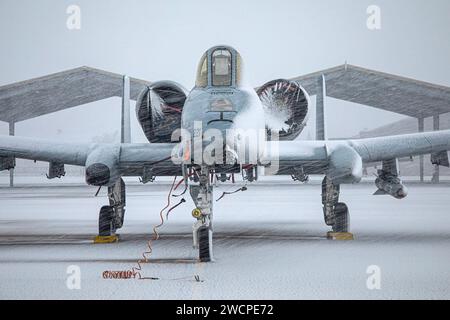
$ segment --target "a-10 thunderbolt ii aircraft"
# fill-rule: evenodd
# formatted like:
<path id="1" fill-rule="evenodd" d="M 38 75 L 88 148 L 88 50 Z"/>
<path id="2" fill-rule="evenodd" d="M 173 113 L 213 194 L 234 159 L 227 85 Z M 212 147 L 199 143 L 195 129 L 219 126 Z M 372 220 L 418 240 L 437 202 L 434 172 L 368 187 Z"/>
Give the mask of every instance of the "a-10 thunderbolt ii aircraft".
<path id="1" fill-rule="evenodd" d="M 450 130 L 444 131 L 356 140 L 328 141 L 309 141 L 293 140 L 300 134 L 306 123 L 309 101 L 308 93 L 298 83 L 285 80 L 274 80 L 255 90 L 246 83 L 242 59 L 236 50 L 228 46 L 216 46 L 206 51 L 199 63 L 195 86 L 190 92 L 174 82 L 165 81 L 153 83 L 141 93 L 136 105 L 136 114 L 149 143 L 144 144 L 130 143 L 101 144 L 67 143 L 29 138 L 0 136 L 0 170 L 13 169 L 16 158 L 50 162 L 49 178 L 60 176 L 64 173 L 64 164 L 85 166 L 86 182 L 90 185 L 108 187 L 109 206 L 102 207 L 99 216 L 99 236 L 104 239 L 113 239 L 117 229 L 122 227 L 125 209 L 125 186 L 122 176 L 140 176 L 144 183 L 152 181 L 155 176 L 178 176 L 183 178 L 196 206 L 191 213 L 196 220 L 193 230 L 194 244 L 199 250 L 200 261 L 212 261 L 212 251 L 213 185 L 210 178 L 214 175 L 224 181 L 232 174 L 241 173 L 247 181 L 256 180 L 259 169 L 271 174 L 290 174 L 297 180 L 304 181 L 310 173 L 325 175 L 322 185 L 322 197 L 324 220 L 336 235 L 349 233 L 349 211 L 344 203 L 339 202 L 340 185 L 360 182 L 364 163 L 383 162 L 376 181 L 377 193 L 388 194 L 399 199 L 407 196 L 407 190 L 400 179 L 397 158 L 417 155 L 430 154 L 446 158 L 450 145 Z"/>

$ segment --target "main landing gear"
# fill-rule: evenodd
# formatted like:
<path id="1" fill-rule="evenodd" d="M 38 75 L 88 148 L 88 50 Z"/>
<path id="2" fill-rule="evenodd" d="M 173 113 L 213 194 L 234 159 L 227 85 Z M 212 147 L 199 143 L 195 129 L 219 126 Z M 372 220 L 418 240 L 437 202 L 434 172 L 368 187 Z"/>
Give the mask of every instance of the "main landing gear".
<path id="1" fill-rule="evenodd" d="M 115 231 L 123 226 L 125 210 L 126 200 L 125 184 L 122 178 L 116 182 L 112 187 L 108 187 L 108 192 L 109 206 L 104 206 L 100 209 L 99 218 L 99 229 L 98 236 L 95 236 L 94 243 L 108 243 L 117 242 L 119 238 Z"/>
<path id="2" fill-rule="evenodd" d="M 212 221 L 213 213 L 213 187 L 211 184 L 209 177 L 209 170 L 206 168 L 202 168 L 199 173 L 199 178 L 198 185 L 190 185 L 190 193 L 196 207 L 192 212 L 192 216 L 197 220 L 193 226 L 193 246 L 199 250 L 199 260 L 202 262 L 208 262 L 213 261 L 212 241 L 213 235 Z"/>
<path id="3" fill-rule="evenodd" d="M 353 240 L 353 234 L 349 233 L 350 225 L 350 220 L 348 207 L 345 203 L 339 202 L 340 185 L 335 185 L 328 177 L 324 177 L 322 184 L 322 199 L 324 218 L 326 224 L 332 227 L 332 231 L 327 234 L 328 238 L 334 240 Z"/>

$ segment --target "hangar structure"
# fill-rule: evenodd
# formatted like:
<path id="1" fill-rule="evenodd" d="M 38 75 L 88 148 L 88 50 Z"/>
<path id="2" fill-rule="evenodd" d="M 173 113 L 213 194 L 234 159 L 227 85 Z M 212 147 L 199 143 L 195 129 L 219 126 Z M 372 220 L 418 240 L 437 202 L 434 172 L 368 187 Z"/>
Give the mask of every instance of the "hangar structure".
<path id="1" fill-rule="evenodd" d="M 9 135 L 15 135 L 15 123 L 51 113 L 93 102 L 113 97 L 122 97 L 122 121 L 128 121 L 130 108 L 129 101 L 137 99 L 141 91 L 151 83 L 146 81 L 89 67 L 85 66 L 45 76 L 7 85 L 0 87 L 0 120 L 9 123 Z M 10 169 L 10 187 L 14 185 L 14 172 Z M 130 132 L 126 132 L 122 137 L 130 136 Z M 124 130 L 123 123 L 120 130 Z"/>
<path id="2" fill-rule="evenodd" d="M 418 132 L 424 132 L 424 118 L 433 117 L 434 130 L 439 130 L 439 115 L 450 112 L 450 87 L 447 87 L 345 64 L 291 79 L 302 85 L 311 96 L 316 95 L 316 139 L 321 140 L 326 139 L 325 128 L 325 113 L 326 97 L 352 102 L 416 118 L 418 119 Z M 130 113 L 130 100 L 136 100 L 143 89 L 151 84 L 150 82 L 85 66 L 0 87 L 0 120 L 9 123 L 9 135 L 15 135 L 15 123 L 58 111 L 112 97 L 122 97 L 122 131 L 125 130 L 124 122 L 129 121 Z M 420 179 L 424 182 L 424 160 L 423 155 L 420 159 Z M 439 182 L 439 165 L 435 165 L 434 182 Z M 10 186 L 13 186 L 14 172 L 10 170 Z M 122 137 L 130 136 L 130 132 L 123 132 Z"/>
<path id="3" fill-rule="evenodd" d="M 291 79 L 290 80 L 300 83 L 311 96 L 316 95 L 316 139 L 325 140 L 325 109 L 326 97 L 330 97 L 416 118 L 418 122 L 418 132 L 423 132 L 425 118 L 433 117 L 433 130 L 439 130 L 440 114 L 450 113 L 450 87 L 443 86 L 359 67 L 347 64 L 338 66 Z M 420 181 L 424 183 L 424 156 L 420 156 Z M 439 165 L 434 163 L 433 182 L 439 182 Z M 345 125 L 345 119 L 342 119 L 343 125 Z"/>

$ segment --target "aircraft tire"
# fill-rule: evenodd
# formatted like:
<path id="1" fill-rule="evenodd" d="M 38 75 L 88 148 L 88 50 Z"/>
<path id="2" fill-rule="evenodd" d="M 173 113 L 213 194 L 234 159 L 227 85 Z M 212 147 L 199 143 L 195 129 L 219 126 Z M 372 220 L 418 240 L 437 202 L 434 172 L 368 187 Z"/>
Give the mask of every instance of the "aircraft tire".
<path id="1" fill-rule="evenodd" d="M 344 233 L 349 232 L 350 221 L 349 212 L 347 205 L 344 203 L 337 203 L 334 209 L 335 218 L 334 220 L 333 231 L 337 233 Z"/>
<path id="2" fill-rule="evenodd" d="M 199 260 L 202 262 L 209 262 L 213 260 L 212 257 L 212 232 L 211 228 L 207 227 L 202 227 L 198 230 L 199 252 Z"/>
<path id="3" fill-rule="evenodd" d="M 104 206 L 100 209 L 99 218 L 99 236 L 109 236 L 113 234 L 114 232 L 114 225 L 113 227 L 114 219 L 114 209 L 110 206 Z"/>

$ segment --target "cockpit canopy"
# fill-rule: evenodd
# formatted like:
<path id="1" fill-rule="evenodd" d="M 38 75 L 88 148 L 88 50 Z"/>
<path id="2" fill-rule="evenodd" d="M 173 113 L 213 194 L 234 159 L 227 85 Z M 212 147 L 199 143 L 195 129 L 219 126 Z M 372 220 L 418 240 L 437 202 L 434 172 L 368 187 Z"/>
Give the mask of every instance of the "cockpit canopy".
<path id="1" fill-rule="evenodd" d="M 239 86 L 241 81 L 242 65 L 241 58 L 238 52 L 232 48 L 228 47 L 215 47 L 208 50 L 201 58 L 198 68 L 196 82 L 196 87 L 206 87 L 210 86 L 215 87 L 222 87 Z"/>

